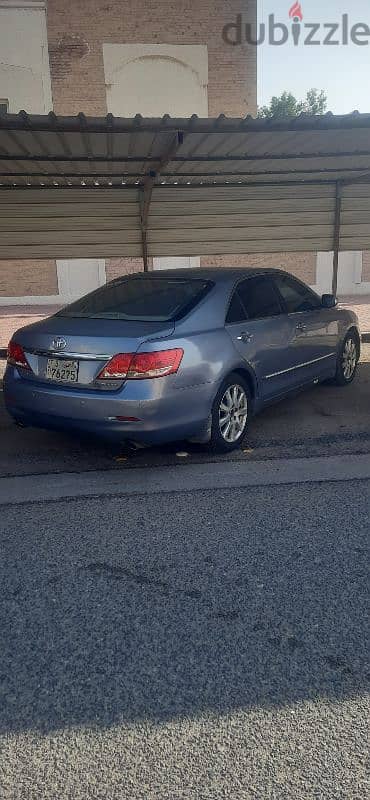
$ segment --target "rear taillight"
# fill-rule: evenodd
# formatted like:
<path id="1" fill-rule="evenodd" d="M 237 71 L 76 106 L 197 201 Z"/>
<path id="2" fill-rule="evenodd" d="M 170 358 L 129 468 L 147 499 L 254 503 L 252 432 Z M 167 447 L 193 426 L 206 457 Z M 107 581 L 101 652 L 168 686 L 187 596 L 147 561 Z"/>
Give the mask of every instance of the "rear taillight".
<path id="1" fill-rule="evenodd" d="M 107 363 L 97 377 L 98 380 L 105 379 L 119 379 L 126 378 L 132 358 L 132 354 L 117 354 Z"/>
<path id="2" fill-rule="evenodd" d="M 9 364 L 22 367 L 24 369 L 31 370 L 30 366 L 28 363 L 24 352 L 22 346 L 11 340 L 8 346 L 7 357 L 7 361 Z"/>
<path id="3" fill-rule="evenodd" d="M 97 380 L 132 379 L 144 379 L 162 377 L 175 373 L 178 371 L 184 352 L 181 348 L 168 350 L 134 354 L 117 354 L 107 363 L 97 377 Z"/>

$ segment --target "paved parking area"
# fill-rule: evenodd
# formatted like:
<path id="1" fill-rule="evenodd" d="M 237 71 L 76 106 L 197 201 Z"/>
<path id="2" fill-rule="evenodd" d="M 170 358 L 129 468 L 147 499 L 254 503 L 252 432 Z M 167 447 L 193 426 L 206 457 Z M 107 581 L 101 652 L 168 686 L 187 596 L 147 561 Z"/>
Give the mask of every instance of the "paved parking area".
<path id="1" fill-rule="evenodd" d="M 367 296 L 353 296 L 347 297 L 340 298 L 340 305 L 351 308 L 358 316 L 360 325 L 361 332 L 364 334 L 370 334 L 370 298 Z"/>
<path id="2" fill-rule="evenodd" d="M 138 467 L 176 466 L 185 463 L 202 463 L 206 465 L 218 460 L 263 460 L 271 458 L 301 457 L 350 453 L 370 453 L 370 345 L 363 345 L 363 351 L 357 380 L 349 387 L 318 386 L 303 394 L 285 401 L 269 409 L 251 421 L 243 449 L 229 456 L 211 457 L 202 447 L 180 442 L 165 446 L 130 452 L 125 447 L 108 445 L 94 440 L 80 439 L 73 435 L 29 429 L 17 429 L 5 412 L 0 391 L 0 476 L 34 474 L 69 471 L 80 472 L 88 470 L 130 469 Z M 178 452 L 188 454 L 179 457 Z"/>

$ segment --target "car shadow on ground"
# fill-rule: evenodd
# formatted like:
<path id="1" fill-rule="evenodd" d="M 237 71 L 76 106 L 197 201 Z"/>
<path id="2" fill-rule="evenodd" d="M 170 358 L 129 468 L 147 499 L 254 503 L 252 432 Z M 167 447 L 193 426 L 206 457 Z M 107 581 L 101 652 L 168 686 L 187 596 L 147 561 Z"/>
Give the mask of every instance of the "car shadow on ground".
<path id="1" fill-rule="evenodd" d="M 237 709 L 269 708 L 325 698 L 335 702 L 362 695 L 369 689 L 367 590 L 368 533 L 366 519 L 366 499 L 356 487 L 344 491 L 340 483 L 322 487 L 279 487 L 194 494 L 92 499 L 22 507 L 2 509 L 0 581 L 2 586 L 0 731 L 9 733 L 28 729 L 46 733 L 73 726 L 106 727 L 125 722 L 155 723 L 207 713 L 226 714 Z"/>

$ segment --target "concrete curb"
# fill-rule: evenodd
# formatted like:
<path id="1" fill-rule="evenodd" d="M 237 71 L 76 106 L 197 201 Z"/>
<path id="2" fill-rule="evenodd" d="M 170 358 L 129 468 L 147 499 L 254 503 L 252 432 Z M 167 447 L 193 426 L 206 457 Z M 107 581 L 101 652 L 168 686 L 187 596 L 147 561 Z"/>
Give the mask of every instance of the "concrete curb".
<path id="1" fill-rule="evenodd" d="M 0 478 L 0 506 L 52 501 L 82 497 L 90 497 L 147 495 L 161 493 L 202 491 L 256 487 L 269 487 L 274 485 L 337 482 L 370 479 L 370 454 L 360 455 L 349 455 L 344 456 L 325 457 L 244 463 L 223 462 L 219 463 L 186 465 L 173 467 L 148 468 L 110 472 L 66 473 L 4 478 Z"/>

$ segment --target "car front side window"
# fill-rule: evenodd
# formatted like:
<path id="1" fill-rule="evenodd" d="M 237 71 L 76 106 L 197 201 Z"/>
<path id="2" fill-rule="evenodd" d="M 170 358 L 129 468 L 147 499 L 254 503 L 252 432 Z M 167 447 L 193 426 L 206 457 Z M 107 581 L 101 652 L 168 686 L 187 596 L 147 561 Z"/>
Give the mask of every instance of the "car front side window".
<path id="1" fill-rule="evenodd" d="M 273 282 L 269 276 L 257 276 L 259 277 L 250 278 L 244 281 L 239 285 L 238 290 L 241 300 L 247 314 L 247 319 L 254 320 L 278 316 L 282 313 L 282 309 L 278 293 L 275 288 Z"/>
<path id="2" fill-rule="evenodd" d="M 288 313 L 300 313 L 314 310 L 321 307 L 320 300 L 311 289 L 290 276 L 277 275 L 274 280 L 282 298 Z"/>

